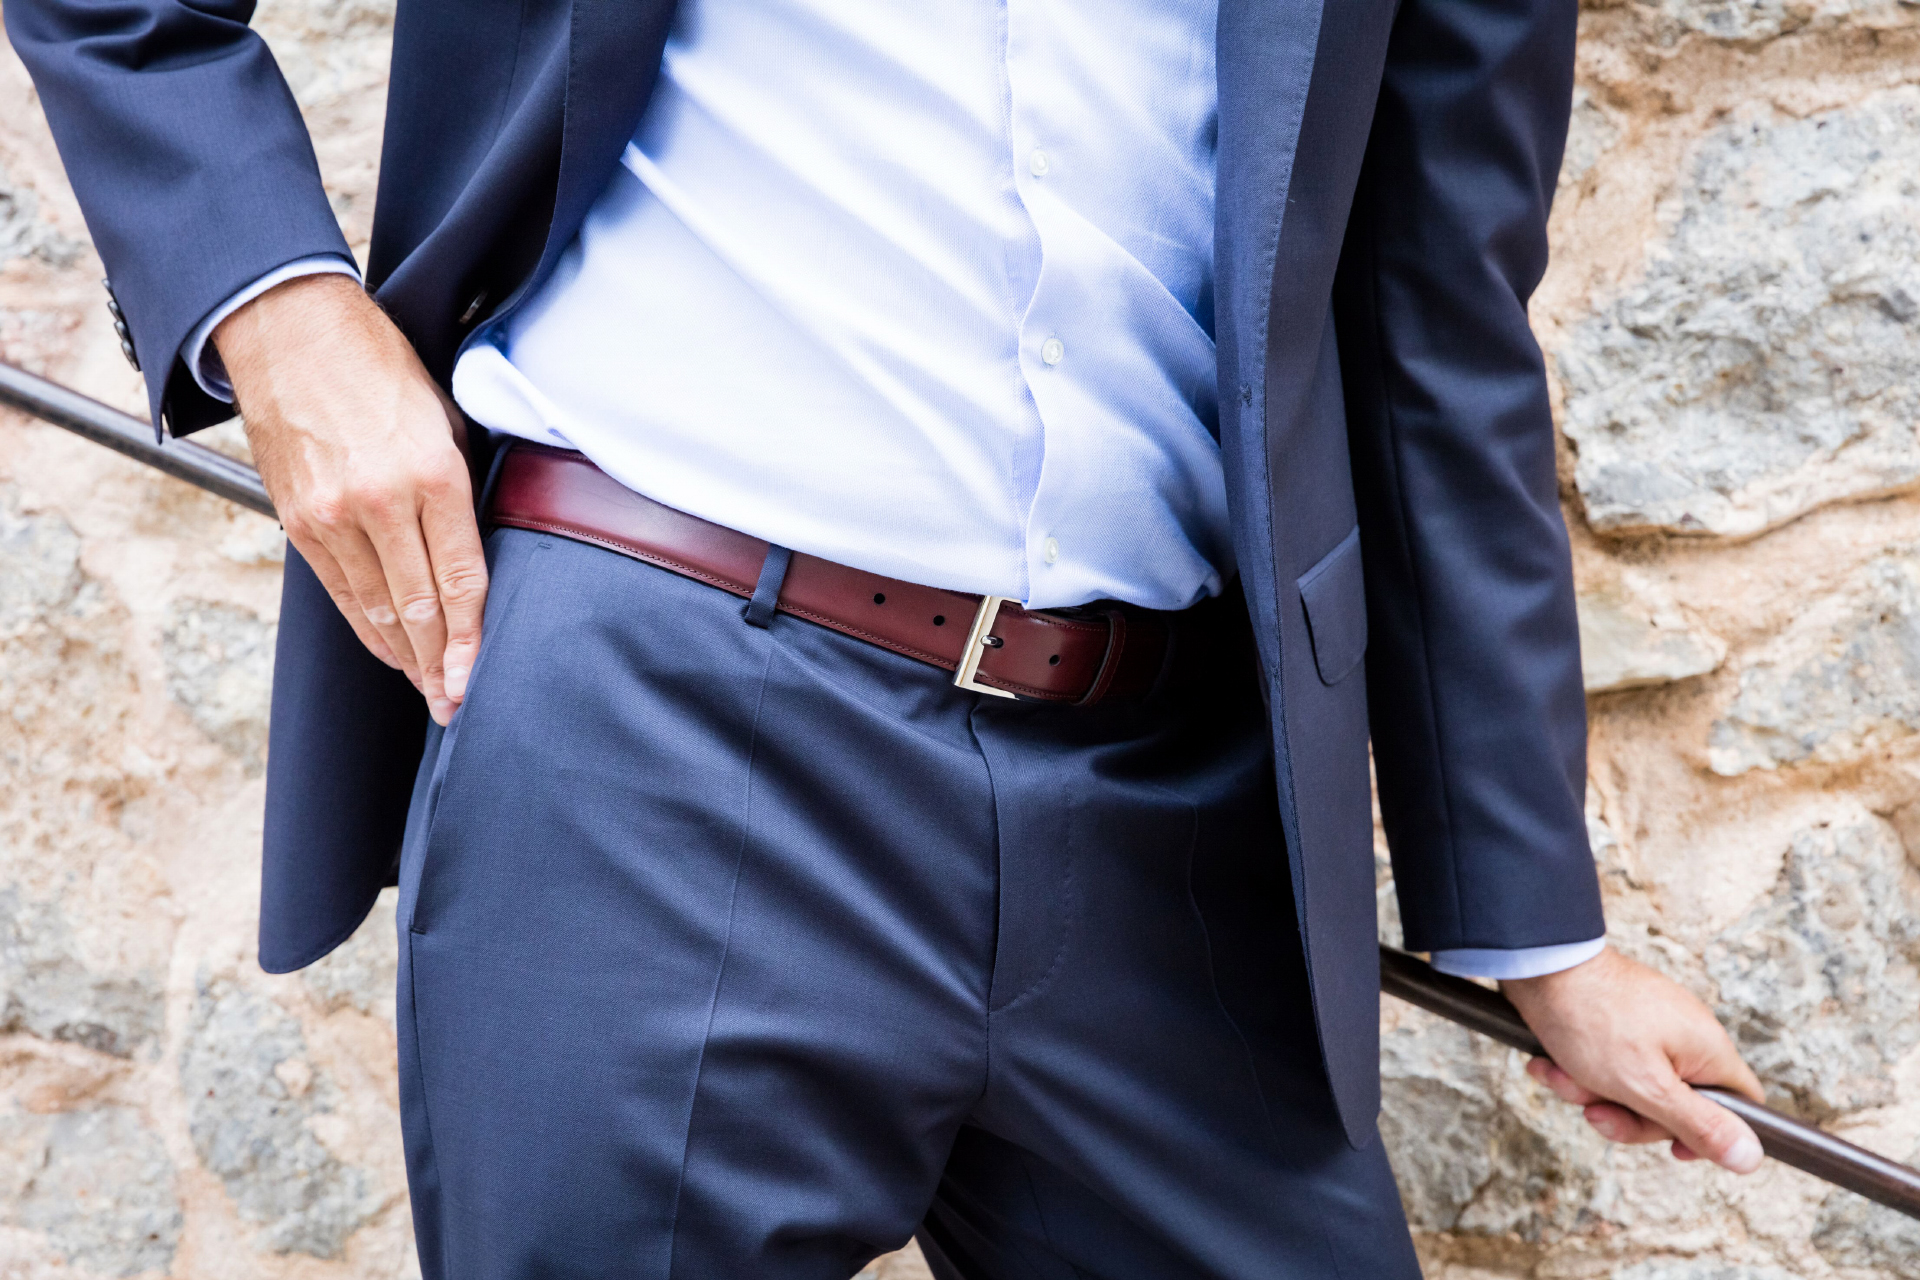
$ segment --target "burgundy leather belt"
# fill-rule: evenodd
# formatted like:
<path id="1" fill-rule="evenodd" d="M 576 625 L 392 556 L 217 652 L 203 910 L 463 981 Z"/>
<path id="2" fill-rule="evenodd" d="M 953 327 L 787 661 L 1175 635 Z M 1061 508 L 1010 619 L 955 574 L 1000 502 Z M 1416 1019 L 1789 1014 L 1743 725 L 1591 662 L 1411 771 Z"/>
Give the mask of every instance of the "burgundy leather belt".
<path id="1" fill-rule="evenodd" d="M 1001 597 L 969 595 L 900 581 L 803 554 L 793 554 L 777 601 L 778 610 L 951 672 L 960 687 L 984 693 L 1082 705 L 1143 696 L 1156 684 L 1172 641 L 1170 615 L 1110 604 L 1063 611 L 1029 611 Z M 496 477 L 487 513 L 490 523 L 554 534 L 603 547 L 703 582 L 739 597 L 751 598 L 770 548 L 767 542 L 661 505 L 622 486 L 579 453 L 515 442 Z"/>

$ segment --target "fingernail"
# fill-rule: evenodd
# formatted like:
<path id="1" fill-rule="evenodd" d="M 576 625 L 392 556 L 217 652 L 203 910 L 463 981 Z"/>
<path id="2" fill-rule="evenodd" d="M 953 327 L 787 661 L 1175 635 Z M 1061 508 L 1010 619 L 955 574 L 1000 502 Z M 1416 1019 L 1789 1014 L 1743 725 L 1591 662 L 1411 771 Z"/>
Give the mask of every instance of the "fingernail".
<path id="1" fill-rule="evenodd" d="M 455 709 L 453 702 L 443 699 L 433 699 L 430 705 L 430 713 L 437 724 L 443 727 L 449 724 Z"/>
<path id="2" fill-rule="evenodd" d="M 1727 1151 L 1724 1161 L 1724 1166 L 1739 1174 L 1751 1173 L 1759 1167 L 1763 1160 L 1764 1153 L 1757 1137 L 1750 1133 L 1745 1133 Z"/>
<path id="3" fill-rule="evenodd" d="M 463 666 L 449 666 L 444 672 L 444 682 L 446 691 L 450 698 L 457 699 L 464 697 L 470 669 Z"/>

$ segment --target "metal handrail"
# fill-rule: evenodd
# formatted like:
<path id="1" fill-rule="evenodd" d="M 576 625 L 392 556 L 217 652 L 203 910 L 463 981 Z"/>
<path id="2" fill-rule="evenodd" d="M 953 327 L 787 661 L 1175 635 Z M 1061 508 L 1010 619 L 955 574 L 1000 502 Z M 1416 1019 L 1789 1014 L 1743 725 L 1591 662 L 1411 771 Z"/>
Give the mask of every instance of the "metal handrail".
<path id="1" fill-rule="evenodd" d="M 0 362 L 0 403 L 51 423 L 270 518 L 277 513 L 258 474 L 251 466 L 188 440 L 162 441 L 150 424 L 54 382 Z"/>
<path id="2" fill-rule="evenodd" d="M 0 403 L 33 415 L 269 517 L 276 513 L 257 472 L 250 466 L 188 441 L 161 443 L 149 424 L 48 380 L 0 362 Z M 1755 1132 L 1768 1156 L 1821 1180 L 1920 1220 L 1920 1172 L 1725 1090 L 1708 1087 L 1699 1090 L 1741 1117 Z M 1383 945 L 1380 949 L 1383 991 L 1520 1051 L 1539 1056 L 1543 1049 L 1509 1001 L 1494 990 L 1440 972 L 1416 957 Z"/>

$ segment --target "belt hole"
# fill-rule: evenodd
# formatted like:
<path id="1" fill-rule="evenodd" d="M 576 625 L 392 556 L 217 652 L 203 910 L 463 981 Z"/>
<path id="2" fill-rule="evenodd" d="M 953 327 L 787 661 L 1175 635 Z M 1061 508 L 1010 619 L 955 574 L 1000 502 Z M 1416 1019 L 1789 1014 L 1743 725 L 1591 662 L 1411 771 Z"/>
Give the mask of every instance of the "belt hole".
<path id="1" fill-rule="evenodd" d="M 886 598 L 884 593 L 875 593 L 873 600 L 876 605 L 884 605 Z"/>
<path id="2" fill-rule="evenodd" d="M 933 619 L 933 625 L 938 626 L 944 626 L 946 619 L 944 615 L 935 615 Z"/>
<path id="3" fill-rule="evenodd" d="M 1061 659 L 1059 654 L 1050 655 L 1049 661 L 1049 665 L 1058 665 Z"/>

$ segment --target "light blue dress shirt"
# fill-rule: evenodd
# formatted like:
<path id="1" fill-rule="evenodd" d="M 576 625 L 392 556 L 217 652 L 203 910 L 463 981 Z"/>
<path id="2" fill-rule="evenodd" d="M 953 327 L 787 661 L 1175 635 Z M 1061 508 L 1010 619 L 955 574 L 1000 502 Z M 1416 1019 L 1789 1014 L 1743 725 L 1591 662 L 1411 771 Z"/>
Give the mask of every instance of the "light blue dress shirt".
<path id="1" fill-rule="evenodd" d="M 802 552 L 910 581 L 1059 608 L 1105 598 L 1176 610 L 1217 592 L 1234 571 L 1217 425 L 1211 279 L 1215 134 L 1214 4 L 1206 0 L 1011 0 L 955 4 L 868 0 L 682 0 L 652 102 L 618 169 L 550 279 L 513 315 L 473 336 L 454 369 L 453 395 L 470 417 L 500 432 L 579 449 L 622 483 L 663 503 Z M 1438 954 L 1439 967 L 1480 977 L 1524 977 L 1568 967 L 1599 952 L 1598 940 L 1566 947 Z M 335 258 L 289 264 L 208 317 L 187 354 L 208 390 L 227 390 L 199 347 L 223 314 L 285 277 L 346 266 Z"/>
<path id="2" fill-rule="evenodd" d="M 691 0 L 681 6 L 652 102 L 615 176 L 541 293 L 463 352 L 453 395 L 473 418 L 499 431 L 575 446 L 623 483 L 666 504 L 806 553 L 910 581 L 1056 608 L 1107 598 L 1175 610 L 1217 591 L 1233 570 L 1225 488 L 1217 441 L 1211 296 L 1215 97 L 1213 5 L 1203 0 L 1113 4 L 1102 0 L 948 4 L 834 0 Z"/>

